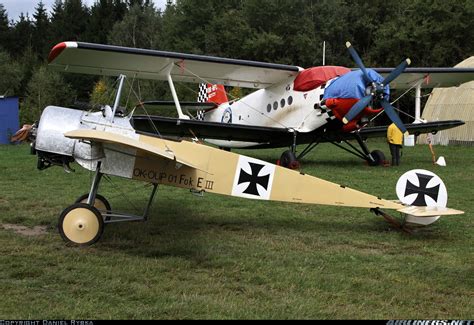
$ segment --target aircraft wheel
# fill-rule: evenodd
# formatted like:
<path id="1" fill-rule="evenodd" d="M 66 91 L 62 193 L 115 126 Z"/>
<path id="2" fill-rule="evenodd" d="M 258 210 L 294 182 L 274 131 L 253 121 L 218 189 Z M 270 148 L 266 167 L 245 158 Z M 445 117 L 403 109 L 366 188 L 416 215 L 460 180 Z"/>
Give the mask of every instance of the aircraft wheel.
<path id="1" fill-rule="evenodd" d="M 100 212 L 96 208 L 83 203 L 77 203 L 70 206 L 63 211 L 59 217 L 58 228 L 60 234 L 64 241 L 79 246 L 87 246 L 91 245 L 99 240 L 104 230 L 104 221 Z"/>
<path id="2" fill-rule="evenodd" d="M 385 160 L 385 156 L 383 152 L 379 150 L 375 150 L 371 152 L 371 156 L 373 157 L 375 161 L 373 162 L 369 160 L 368 161 L 369 165 L 372 166 L 376 166 L 383 165 Z"/>
<path id="3" fill-rule="evenodd" d="M 98 209 L 98 210 L 111 211 L 111 206 L 107 199 L 101 195 L 100 194 L 96 194 L 96 198 L 94 202 L 94 207 Z M 77 203 L 87 203 L 88 198 L 89 194 L 85 194 L 81 196 L 74 202 Z"/>
<path id="4" fill-rule="evenodd" d="M 279 161 L 279 165 L 283 167 L 295 170 L 295 169 L 299 169 L 300 165 L 296 157 L 295 153 L 290 150 L 286 150 L 281 156 Z"/>
<path id="5" fill-rule="evenodd" d="M 96 198 L 94 202 L 94 207 L 100 211 L 105 211 L 109 212 L 112 211 L 111 206 L 107 199 L 101 195 L 100 194 L 96 194 Z M 83 203 L 87 204 L 89 194 L 86 193 L 78 198 L 75 202 L 76 203 Z M 104 221 L 106 221 L 110 220 L 110 217 L 104 217 Z"/>

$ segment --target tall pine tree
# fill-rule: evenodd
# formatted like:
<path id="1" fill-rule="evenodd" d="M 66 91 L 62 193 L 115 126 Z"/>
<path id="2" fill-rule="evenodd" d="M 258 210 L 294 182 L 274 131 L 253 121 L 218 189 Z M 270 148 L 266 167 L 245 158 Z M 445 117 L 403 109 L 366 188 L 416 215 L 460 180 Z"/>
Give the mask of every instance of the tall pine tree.
<path id="1" fill-rule="evenodd" d="M 11 35 L 11 31 L 10 27 L 7 13 L 3 5 L 3 4 L 0 3 L 0 47 L 4 49 L 5 50 L 9 50 L 11 44 L 10 43 L 12 38 Z"/>
<path id="2" fill-rule="evenodd" d="M 22 56 L 25 50 L 32 47 L 34 29 L 33 24 L 28 14 L 26 16 L 21 12 L 19 19 L 16 23 L 12 31 L 13 38 L 15 41 L 11 43 L 10 47 L 9 49 L 13 58 L 18 58 Z"/>
<path id="3" fill-rule="evenodd" d="M 86 33 L 85 37 L 89 42 L 100 43 L 106 43 L 108 35 L 112 29 L 115 23 L 122 20 L 127 10 L 127 6 L 126 3 L 120 0 L 99 0 L 92 5 L 91 10 L 90 21 L 86 28 Z"/>
<path id="4" fill-rule="evenodd" d="M 37 53 L 38 57 L 42 61 L 46 59 L 50 49 L 53 44 L 51 42 L 51 30 L 49 18 L 44 4 L 41 0 L 35 9 L 35 13 L 33 15 L 33 28 L 34 26 L 33 35 L 32 46 L 33 50 Z"/>

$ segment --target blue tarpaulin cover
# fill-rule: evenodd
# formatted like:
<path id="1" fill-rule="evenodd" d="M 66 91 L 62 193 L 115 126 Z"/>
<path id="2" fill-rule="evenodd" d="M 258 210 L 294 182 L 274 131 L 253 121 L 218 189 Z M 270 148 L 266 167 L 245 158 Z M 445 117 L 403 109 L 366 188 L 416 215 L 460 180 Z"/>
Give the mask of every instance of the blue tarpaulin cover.
<path id="1" fill-rule="evenodd" d="M 355 70 L 343 75 L 337 79 L 332 82 L 325 90 L 323 99 L 333 98 L 337 98 L 350 99 L 348 98 L 360 99 L 366 96 L 365 92 L 366 90 L 366 84 L 364 80 L 362 70 Z M 372 80 L 376 82 L 382 82 L 384 78 L 378 73 L 371 69 L 366 69 L 367 73 Z M 384 87 L 387 101 L 389 96 L 389 87 L 388 85 Z"/>
<path id="2" fill-rule="evenodd" d="M 10 138 L 19 128 L 19 112 L 18 97 L 6 97 L 4 98 L 0 98 L 0 144 L 10 144 Z"/>

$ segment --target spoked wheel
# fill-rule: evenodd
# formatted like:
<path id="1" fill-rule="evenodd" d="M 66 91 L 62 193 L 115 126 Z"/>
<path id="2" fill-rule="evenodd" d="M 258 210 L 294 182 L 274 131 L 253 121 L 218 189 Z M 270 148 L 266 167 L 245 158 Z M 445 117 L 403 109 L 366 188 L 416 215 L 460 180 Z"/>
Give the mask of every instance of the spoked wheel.
<path id="1" fill-rule="evenodd" d="M 101 195 L 96 193 L 96 197 L 93 206 L 100 211 L 104 211 L 109 212 L 111 211 L 111 206 L 107 199 Z M 75 202 L 76 203 L 83 203 L 87 204 L 89 194 L 86 193 L 78 198 Z M 104 221 L 106 221 L 110 220 L 110 217 L 105 217 L 104 215 Z"/>
<path id="2" fill-rule="evenodd" d="M 59 218 L 58 227 L 59 232 L 64 241 L 79 246 L 86 246 L 91 245 L 99 240 L 104 230 L 104 221 L 102 215 L 96 208 L 83 203 L 76 203 L 65 209 L 61 214 Z"/>
<path id="3" fill-rule="evenodd" d="M 290 150 L 286 150 L 281 156 L 279 161 L 279 165 L 283 167 L 295 170 L 295 169 L 299 169 L 300 165 L 299 162 L 296 157 L 295 153 Z"/>
<path id="4" fill-rule="evenodd" d="M 376 166 L 383 165 L 385 161 L 385 156 L 383 152 L 379 150 L 375 150 L 371 152 L 371 155 L 374 160 L 374 161 L 369 160 L 369 159 L 367 160 L 369 165 L 372 166 Z"/>

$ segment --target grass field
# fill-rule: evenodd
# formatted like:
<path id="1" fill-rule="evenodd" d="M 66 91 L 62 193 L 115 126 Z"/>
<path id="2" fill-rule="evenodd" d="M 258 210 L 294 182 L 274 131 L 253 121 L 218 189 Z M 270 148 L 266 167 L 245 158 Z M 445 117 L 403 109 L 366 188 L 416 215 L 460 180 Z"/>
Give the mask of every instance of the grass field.
<path id="1" fill-rule="evenodd" d="M 148 222 L 108 225 L 100 242 L 88 248 L 67 247 L 56 230 L 58 214 L 89 188 L 92 175 L 75 164 L 76 174 L 65 174 L 60 167 L 40 172 L 36 168 L 36 157 L 28 155 L 29 147 L 23 146 L 0 146 L 0 319 L 170 319 L 427 319 L 474 319 L 474 260 L 473 247 L 474 149 L 463 147 L 435 147 L 436 153 L 446 157 L 447 167 L 432 166 L 428 147 L 404 148 L 401 167 L 367 167 L 358 159 L 330 145 L 321 145 L 303 161 L 304 172 L 389 199 L 395 199 L 395 185 L 399 176 L 413 168 L 429 169 L 442 177 L 448 189 L 450 207 L 466 211 L 466 215 L 446 217 L 413 235 L 391 230 L 385 222 L 365 209 L 340 208 L 245 200 L 208 194 L 201 198 L 180 189 L 161 186 Z M 140 210 L 146 202 L 149 189 L 137 183 L 114 179 L 114 185 L 103 181 L 100 193 L 109 198 L 114 209 L 121 211 Z M 241 151 L 248 155 L 270 161 L 276 161 L 282 150 Z M 12 224 L 44 230 L 26 234 L 10 229 Z M 388 151 L 384 141 L 372 141 L 368 146 Z"/>

